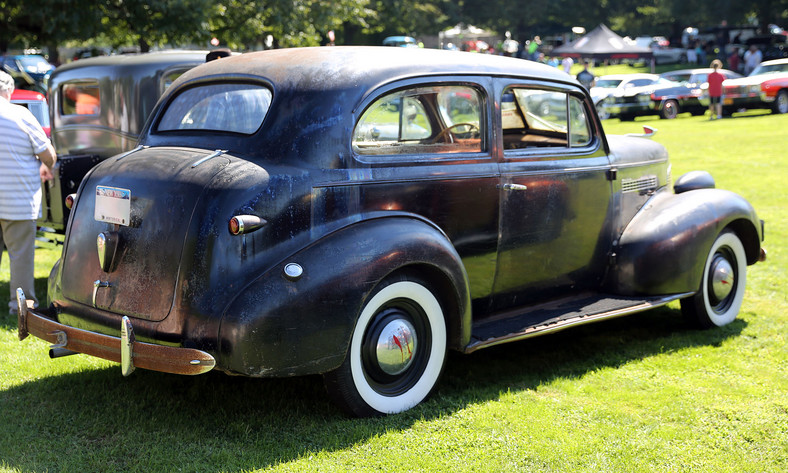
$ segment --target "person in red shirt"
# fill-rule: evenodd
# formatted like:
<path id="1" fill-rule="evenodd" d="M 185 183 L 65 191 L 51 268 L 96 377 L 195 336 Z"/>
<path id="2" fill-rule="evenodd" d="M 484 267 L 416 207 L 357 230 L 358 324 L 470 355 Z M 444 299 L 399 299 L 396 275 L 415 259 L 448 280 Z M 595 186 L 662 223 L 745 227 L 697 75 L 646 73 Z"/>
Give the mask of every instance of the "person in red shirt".
<path id="1" fill-rule="evenodd" d="M 709 109 L 711 114 L 710 119 L 718 118 L 722 118 L 722 101 L 723 89 L 722 84 L 726 77 L 718 71 L 722 66 L 721 60 L 716 59 L 710 64 L 714 71 L 708 75 L 708 91 L 710 99 Z"/>

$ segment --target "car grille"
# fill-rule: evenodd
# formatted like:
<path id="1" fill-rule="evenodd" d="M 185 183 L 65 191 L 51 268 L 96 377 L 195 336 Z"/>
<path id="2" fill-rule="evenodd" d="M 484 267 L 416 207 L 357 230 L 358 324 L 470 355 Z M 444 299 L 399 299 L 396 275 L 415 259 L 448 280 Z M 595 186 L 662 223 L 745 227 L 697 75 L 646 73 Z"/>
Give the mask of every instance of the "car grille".
<path id="1" fill-rule="evenodd" d="M 658 184 L 657 176 L 645 176 L 637 179 L 622 179 L 622 192 L 626 193 L 647 191 L 652 190 L 657 188 Z"/>

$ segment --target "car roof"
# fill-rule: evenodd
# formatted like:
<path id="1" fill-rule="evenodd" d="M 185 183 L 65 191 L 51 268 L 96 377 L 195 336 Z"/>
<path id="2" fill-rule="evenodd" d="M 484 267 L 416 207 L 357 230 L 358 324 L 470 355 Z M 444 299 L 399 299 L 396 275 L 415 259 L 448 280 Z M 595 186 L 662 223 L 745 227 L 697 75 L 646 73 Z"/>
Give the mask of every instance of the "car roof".
<path id="1" fill-rule="evenodd" d="M 267 79 L 278 88 L 327 91 L 354 88 L 371 89 L 380 84 L 400 79 L 433 75 L 487 75 L 520 76 L 576 84 L 575 78 L 556 68 L 530 61 L 508 57 L 465 52 L 415 48 L 394 48 L 379 46 L 340 46 L 279 49 L 248 53 L 209 62 L 186 72 L 176 83 L 172 89 L 185 82 L 206 77 L 237 76 L 255 76 Z"/>
<path id="2" fill-rule="evenodd" d="M 74 69 L 95 66 L 131 66 L 160 64 L 165 65 L 173 63 L 200 60 L 204 61 L 209 51 L 205 50 L 168 50 L 147 53 L 133 54 L 127 54 L 104 56 L 97 56 L 78 60 L 59 66 L 57 72 L 60 73 Z"/>
<path id="3" fill-rule="evenodd" d="M 762 62 L 761 65 L 766 65 L 783 64 L 788 63 L 788 58 L 780 58 L 782 59 L 777 59 L 765 61 Z"/>

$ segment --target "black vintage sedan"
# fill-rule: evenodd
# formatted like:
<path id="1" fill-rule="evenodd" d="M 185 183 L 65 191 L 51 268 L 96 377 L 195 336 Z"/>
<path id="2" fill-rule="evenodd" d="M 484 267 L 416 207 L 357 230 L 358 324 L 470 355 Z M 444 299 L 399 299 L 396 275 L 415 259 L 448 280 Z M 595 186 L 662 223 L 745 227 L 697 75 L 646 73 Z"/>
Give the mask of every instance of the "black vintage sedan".
<path id="1" fill-rule="evenodd" d="M 665 148 L 643 137 L 605 136 L 588 93 L 572 78 L 550 67 L 516 59 L 445 51 L 398 48 L 335 47 L 264 51 L 209 62 L 183 74 L 162 97 L 143 131 L 138 149 L 107 159 L 92 169 L 74 196 L 62 256 L 50 274 L 48 307 L 34 310 L 19 290 L 19 338 L 32 334 L 53 343 L 51 356 L 85 353 L 119 362 L 125 375 L 138 368 L 193 375 L 213 370 L 258 378 L 323 374 L 328 393 L 346 412 L 362 416 L 402 412 L 422 402 L 437 385 L 449 349 L 463 353 L 637 312 L 680 300 L 685 317 L 700 327 L 722 326 L 735 320 L 744 296 L 747 266 L 763 258 L 763 225 L 746 199 L 715 187 L 710 174 L 700 171 L 684 175 L 672 185 Z"/>

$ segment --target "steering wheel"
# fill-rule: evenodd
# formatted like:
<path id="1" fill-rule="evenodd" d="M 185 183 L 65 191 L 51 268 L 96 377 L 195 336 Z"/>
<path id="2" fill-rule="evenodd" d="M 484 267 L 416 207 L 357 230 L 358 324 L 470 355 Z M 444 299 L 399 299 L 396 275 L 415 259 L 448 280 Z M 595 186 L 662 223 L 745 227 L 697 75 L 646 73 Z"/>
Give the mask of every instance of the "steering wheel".
<path id="1" fill-rule="evenodd" d="M 440 132 L 432 139 L 428 143 L 433 144 L 443 140 L 447 137 L 449 138 L 449 143 L 454 143 L 454 136 L 452 132 L 453 129 L 463 126 L 466 126 L 470 128 L 464 133 L 479 133 L 479 127 L 475 124 L 465 122 L 467 123 L 458 123 L 451 125 Z"/>

